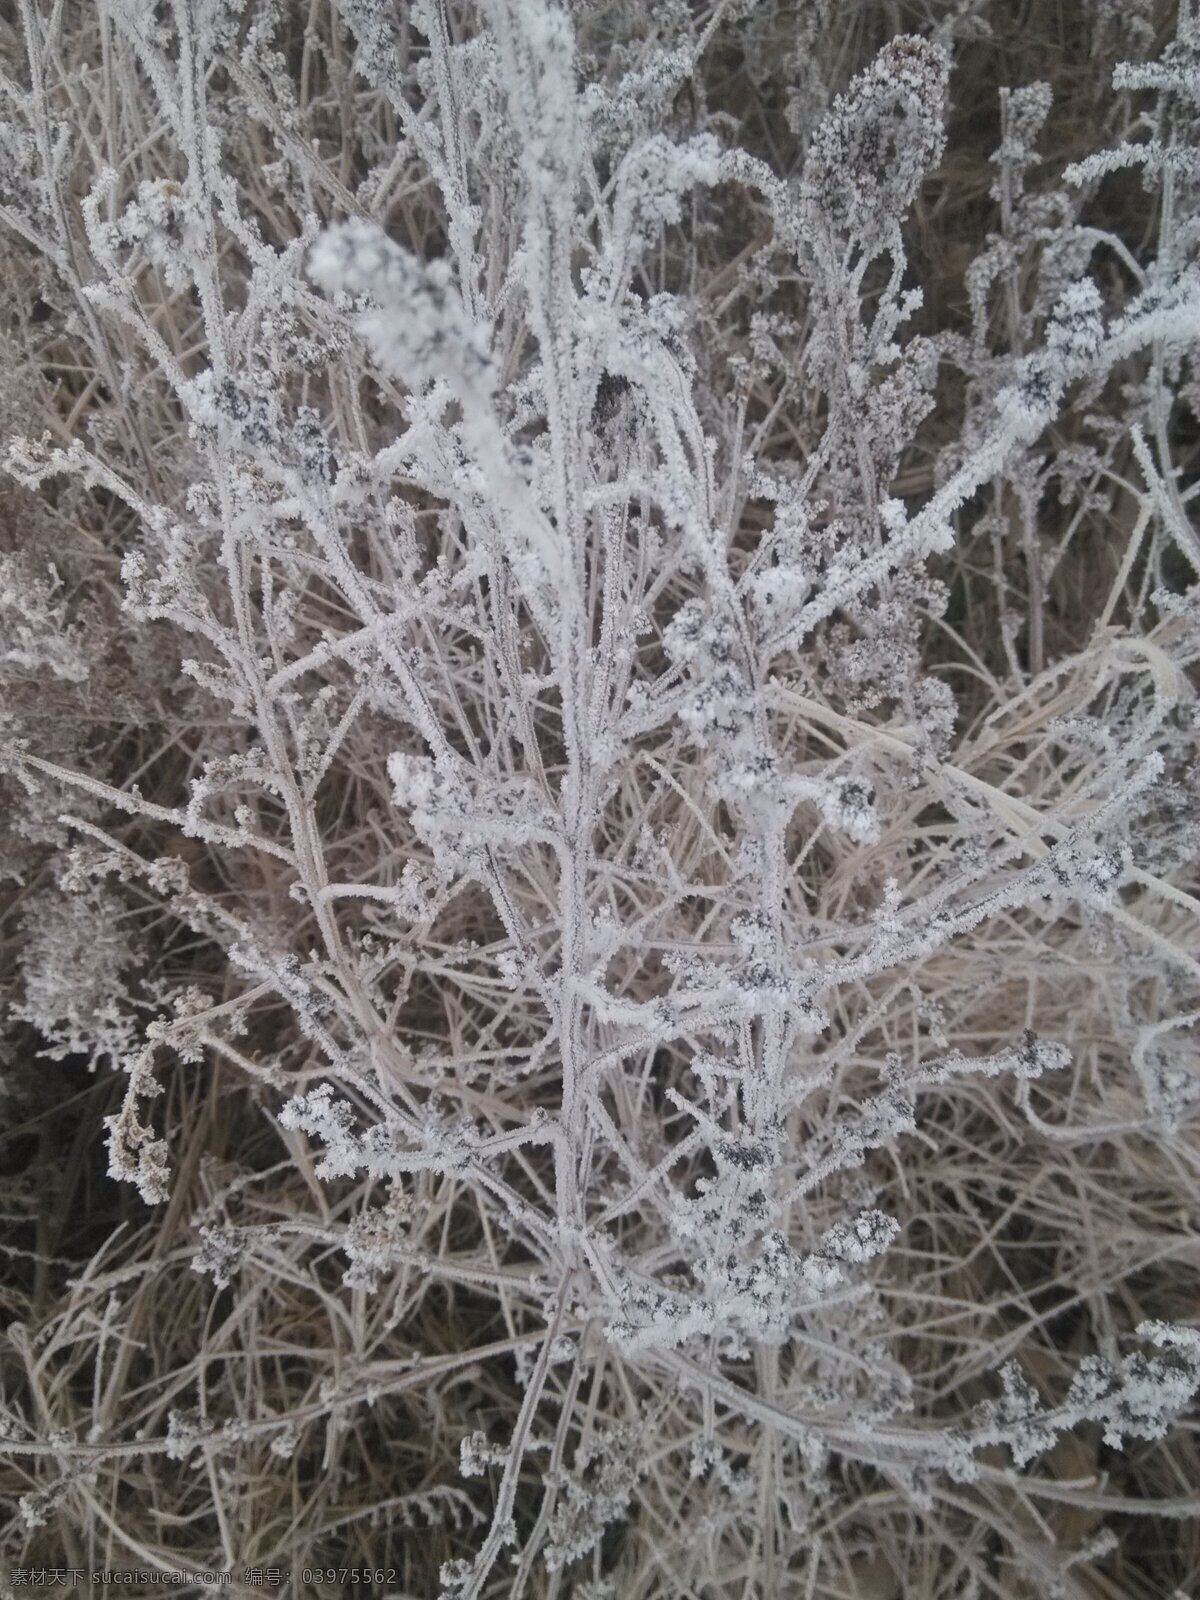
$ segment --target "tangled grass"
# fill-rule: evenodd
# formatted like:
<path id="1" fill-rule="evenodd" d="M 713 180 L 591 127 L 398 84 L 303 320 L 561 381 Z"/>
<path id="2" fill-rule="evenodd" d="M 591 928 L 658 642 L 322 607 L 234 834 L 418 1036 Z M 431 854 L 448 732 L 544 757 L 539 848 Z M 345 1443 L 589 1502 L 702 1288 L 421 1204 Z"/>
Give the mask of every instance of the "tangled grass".
<path id="1" fill-rule="evenodd" d="M 94 8 L 24 0 L 0 22 L 0 223 L 4 273 L 0 621 L 5 1126 L 0 1134 L 0 1530 L 9 1588 L 35 1567 L 177 1571 L 279 1569 L 281 1593 L 808 1600 L 1162 1600 L 1200 1585 L 1194 1391 L 1198 1300 L 1196 588 L 1197 42 L 1190 12 L 1103 3 L 580 5 L 101 0 Z"/>

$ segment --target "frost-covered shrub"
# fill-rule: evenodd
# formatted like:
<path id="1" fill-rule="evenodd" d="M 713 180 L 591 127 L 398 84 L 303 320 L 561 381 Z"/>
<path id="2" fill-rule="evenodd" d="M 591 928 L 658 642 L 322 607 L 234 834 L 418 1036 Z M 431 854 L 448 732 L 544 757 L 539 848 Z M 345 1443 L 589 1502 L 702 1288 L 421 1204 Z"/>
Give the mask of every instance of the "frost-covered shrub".
<path id="1" fill-rule="evenodd" d="M 14 364 L 3 460 L 14 488 L 0 580 L 3 757 L 17 909 L 8 1015 L 50 1058 L 79 1057 L 123 1092 L 104 1114 L 110 1172 L 159 1210 L 80 1271 L 42 1336 L 66 1353 L 51 1380 L 23 1334 L 8 1430 L 42 1528 L 99 1517 L 95 1472 L 138 1477 L 153 1512 L 105 1535 L 169 1565 L 359 1566 L 385 1542 L 400 1585 L 447 1594 L 976 1593 L 1002 1569 L 1028 1593 L 1069 1592 L 1071 1567 L 1113 1554 L 1097 1522 L 1036 1543 L 1018 1506 L 1151 1513 L 1164 1493 L 1108 1494 L 1054 1452 L 1162 1441 L 1200 1383 L 1186 1305 L 1135 1316 L 1114 1288 L 1142 1266 L 1139 1241 L 1182 1261 L 1195 1237 L 1143 1198 L 1187 1166 L 1200 953 L 1195 867 L 1199 543 L 1189 511 L 1197 402 L 1197 39 L 1187 14 L 1161 46 L 1127 22 L 1094 148 L 1037 185 L 1055 97 L 1041 81 L 1001 93 L 990 192 L 952 316 L 928 300 L 958 56 L 986 48 L 987 7 L 934 5 L 845 74 L 830 8 L 583 5 L 102 0 L 83 17 L 23 2 L 6 36 L 0 207 L 15 283 L 34 284 L 46 326 Z M 1049 1235 L 1082 1327 L 1067 1359 L 1022 1251 L 1010 1219 Z M 149 1273 L 163 1271 L 197 1318 L 148 1332 Z M 1095 1213 L 1125 1195 L 1142 1210 L 1137 1237 L 1096 1236 Z M 1099 5 L 1088 16 L 1097 75 L 1118 23 Z"/>

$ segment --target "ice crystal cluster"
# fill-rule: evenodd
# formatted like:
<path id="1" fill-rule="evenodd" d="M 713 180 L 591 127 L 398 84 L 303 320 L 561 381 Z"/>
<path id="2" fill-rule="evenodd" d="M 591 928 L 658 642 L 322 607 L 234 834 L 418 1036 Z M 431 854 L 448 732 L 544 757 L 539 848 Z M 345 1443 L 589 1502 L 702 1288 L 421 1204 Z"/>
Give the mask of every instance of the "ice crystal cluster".
<path id="1" fill-rule="evenodd" d="M 1044 5 L 1080 51 L 1060 84 L 998 3 L 619 0 L 21 0 L 0 19 L 0 232 L 4 253 L 0 691 L 7 1117 L 5 1287 L 0 1535 L 13 1562 L 240 1569 L 339 1570 L 345 1592 L 463 1596 L 943 1597 L 1192 1593 L 1195 1438 L 1179 1423 L 1200 1384 L 1197 1122 L 1200 547 L 1194 512 L 1200 412 L 1200 33 L 1188 7 Z M 1164 1529 L 1138 1557 L 1126 1525 Z"/>

